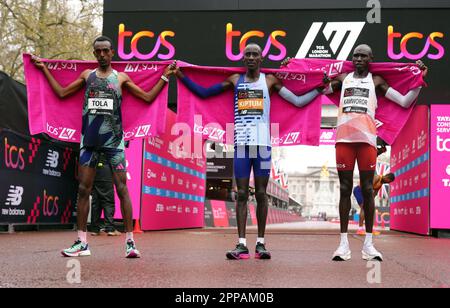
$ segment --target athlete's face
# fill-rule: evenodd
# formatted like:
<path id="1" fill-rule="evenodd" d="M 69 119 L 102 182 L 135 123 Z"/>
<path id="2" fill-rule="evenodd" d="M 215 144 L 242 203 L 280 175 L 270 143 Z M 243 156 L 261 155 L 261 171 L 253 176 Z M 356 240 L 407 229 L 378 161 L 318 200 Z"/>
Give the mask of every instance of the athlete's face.
<path id="1" fill-rule="evenodd" d="M 260 68 L 262 61 L 263 61 L 262 56 L 261 48 L 258 47 L 260 46 L 254 45 L 250 45 L 245 48 L 244 53 L 244 64 L 247 69 L 251 70 L 255 70 Z"/>
<path id="2" fill-rule="evenodd" d="M 368 70 L 369 64 L 373 59 L 372 53 L 370 49 L 364 46 L 359 46 L 354 50 L 353 57 L 352 62 L 353 60 L 353 64 L 357 70 L 361 71 Z"/>
<path id="3" fill-rule="evenodd" d="M 94 45 L 94 53 L 93 53 L 96 58 L 98 62 L 100 67 L 108 67 L 110 64 L 114 55 L 114 51 L 109 41 L 97 41 Z"/>

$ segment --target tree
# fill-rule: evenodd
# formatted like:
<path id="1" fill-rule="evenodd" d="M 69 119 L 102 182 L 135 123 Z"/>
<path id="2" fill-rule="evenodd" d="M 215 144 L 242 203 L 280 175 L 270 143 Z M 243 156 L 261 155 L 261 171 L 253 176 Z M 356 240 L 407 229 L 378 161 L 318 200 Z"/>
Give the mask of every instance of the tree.
<path id="1" fill-rule="evenodd" d="M 24 82 L 22 53 L 33 53 L 43 58 L 72 60 L 79 59 L 92 59 L 92 41 L 101 34 L 101 29 L 103 5 L 103 0 L 0 0 L 0 69 L 18 81 Z"/>

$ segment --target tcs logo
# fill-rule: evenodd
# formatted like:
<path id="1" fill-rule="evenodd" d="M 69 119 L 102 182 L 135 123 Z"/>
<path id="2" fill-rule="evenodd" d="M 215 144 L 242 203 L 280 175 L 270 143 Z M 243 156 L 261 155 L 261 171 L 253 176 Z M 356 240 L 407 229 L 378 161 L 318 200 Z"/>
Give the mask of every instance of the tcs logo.
<path id="1" fill-rule="evenodd" d="M 25 155 L 25 149 L 18 147 L 14 145 L 10 145 L 7 138 L 5 136 L 4 140 L 4 144 L 5 148 L 4 149 L 5 153 L 4 154 L 5 164 L 7 168 L 15 169 L 24 170 L 25 166 L 24 153 Z"/>
<path id="2" fill-rule="evenodd" d="M 244 58 L 243 52 L 248 40 L 253 37 L 265 38 L 266 36 L 264 32 L 256 30 L 250 31 L 242 35 L 241 31 L 234 31 L 232 23 L 228 23 L 226 27 L 226 55 L 229 60 L 234 61 L 239 61 Z M 277 30 L 271 33 L 268 38 L 262 54 L 265 58 L 268 54 L 268 58 L 273 61 L 278 61 L 283 60 L 286 56 L 287 52 L 286 47 L 277 40 L 277 37 L 286 37 L 287 33 L 285 31 Z M 233 54 L 233 39 L 236 37 L 240 37 L 239 50 L 239 54 Z M 279 54 L 275 55 L 269 54 L 270 49 L 272 45 L 279 50 Z"/>
<path id="3" fill-rule="evenodd" d="M 48 195 L 46 190 L 44 190 L 43 195 L 43 212 L 44 216 L 49 217 L 54 216 L 58 216 L 59 210 L 59 204 L 58 206 L 59 197 L 57 196 Z"/>
<path id="4" fill-rule="evenodd" d="M 175 54 L 175 47 L 171 43 L 167 41 L 166 37 L 174 37 L 175 33 L 172 31 L 163 31 L 157 38 L 156 44 L 153 49 L 150 53 L 146 54 L 141 53 L 138 49 L 138 45 L 139 41 L 143 38 L 148 38 L 152 39 L 155 38 L 155 33 L 150 31 L 140 31 L 134 35 L 133 32 L 125 30 L 125 25 L 120 23 L 119 27 L 118 42 L 118 55 L 121 59 L 125 60 L 129 60 L 135 58 L 142 60 L 148 60 L 152 59 L 157 55 L 159 59 L 164 60 L 172 59 Z M 128 54 L 125 52 L 126 38 L 131 37 L 131 53 Z M 158 53 L 162 44 L 168 51 L 167 53 Z"/>
<path id="5" fill-rule="evenodd" d="M 443 38 L 444 34 L 440 32 L 434 32 L 430 34 L 427 38 L 424 46 L 421 52 L 417 54 L 413 54 L 408 51 L 407 46 L 408 42 L 412 39 L 419 40 L 424 40 L 424 34 L 417 32 L 412 32 L 405 35 L 403 37 L 401 33 L 394 32 L 394 28 L 391 24 L 388 28 L 388 57 L 394 60 L 398 60 L 404 58 L 404 57 L 411 60 L 418 60 L 424 58 L 426 55 L 429 59 L 436 60 L 443 58 L 445 54 L 445 50 L 443 46 L 436 41 L 436 38 Z M 401 39 L 400 44 L 400 53 L 396 54 L 394 51 L 394 42 L 396 38 Z M 435 49 L 434 53 L 429 52 L 431 46 Z"/>

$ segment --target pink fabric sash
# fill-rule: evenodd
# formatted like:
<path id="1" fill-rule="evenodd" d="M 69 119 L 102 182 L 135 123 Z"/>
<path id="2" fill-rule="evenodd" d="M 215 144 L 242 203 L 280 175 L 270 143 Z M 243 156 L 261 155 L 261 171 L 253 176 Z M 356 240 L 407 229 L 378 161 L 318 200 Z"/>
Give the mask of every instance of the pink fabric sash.
<path id="1" fill-rule="evenodd" d="M 69 142 L 80 142 L 82 119 L 82 109 L 84 98 L 84 89 L 74 95 L 62 100 L 58 98 L 51 88 L 44 74 L 33 65 L 30 55 L 24 54 L 25 77 L 27 82 L 28 105 L 30 134 L 46 133 L 53 138 Z M 165 131 L 168 94 L 168 87 L 166 86 L 151 104 L 146 103 L 123 90 L 123 96 L 122 115 L 125 140 L 146 137 L 160 133 Z M 159 80 L 165 68 L 170 62 L 121 62 L 113 64 L 113 68 L 119 72 L 126 72 L 135 83 L 146 91 L 150 90 Z M 97 62 L 50 60 L 43 60 L 46 64 L 55 78 L 62 86 L 66 86 L 77 79 L 84 70 L 97 68 Z"/>

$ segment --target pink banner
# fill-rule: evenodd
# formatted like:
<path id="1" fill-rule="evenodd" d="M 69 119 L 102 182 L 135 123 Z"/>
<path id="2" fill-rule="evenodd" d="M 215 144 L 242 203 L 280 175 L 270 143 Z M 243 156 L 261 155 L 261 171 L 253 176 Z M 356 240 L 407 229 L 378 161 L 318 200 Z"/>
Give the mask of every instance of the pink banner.
<path id="1" fill-rule="evenodd" d="M 27 85 L 28 106 L 30 131 L 32 135 L 44 133 L 55 139 L 70 142 L 80 142 L 80 138 L 82 122 L 82 109 L 84 98 L 84 91 L 82 90 L 70 97 L 63 99 L 59 99 L 50 86 L 43 73 L 32 64 L 30 55 L 24 54 L 24 66 Z M 124 89 L 123 94 L 122 112 L 124 133 L 125 140 L 147 137 L 165 131 L 165 120 L 167 108 L 168 87 L 166 86 L 151 105 L 133 96 Z M 113 68 L 118 71 L 127 73 L 136 84 L 146 91 L 150 90 L 159 80 L 165 68 L 170 62 L 118 62 L 113 64 Z M 84 70 L 97 68 L 98 62 L 51 60 L 43 59 L 51 73 L 62 86 L 66 86 L 77 79 Z"/>
<path id="2" fill-rule="evenodd" d="M 298 108 L 287 102 L 275 93 L 272 97 L 271 119 L 272 127 L 272 146 L 319 145 L 320 141 L 320 119 L 321 104 L 332 103 L 338 105 L 340 97 L 339 93 L 329 96 L 320 95 L 310 104 L 303 108 Z M 178 81 L 179 113 L 178 121 L 188 123 L 195 133 L 201 133 L 207 139 L 232 144 L 233 138 L 229 136 L 233 132 L 234 114 L 234 99 L 232 90 L 212 98 L 202 99 L 189 91 L 182 83 Z M 341 73 L 352 72 L 354 68 L 351 62 L 345 61 L 307 59 L 292 60 L 288 67 L 279 70 L 267 69 L 262 72 L 275 74 L 284 84 L 288 88 L 297 94 L 303 94 L 321 85 L 324 71 L 328 73 L 330 77 L 335 77 Z M 371 72 L 384 78 L 388 84 L 403 94 L 414 88 L 425 85 L 420 69 L 414 64 L 394 63 L 373 63 L 370 68 Z M 379 128 L 378 135 L 391 145 L 395 141 L 399 133 L 410 116 L 412 109 L 405 109 L 381 96 L 376 116 Z M 231 75 L 237 73 L 243 73 L 243 69 L 195 66 L 185 63 L 180 63 L 187 76 L 202 86 L 207 87 L 222 82 Z"/>
<path id="3" fill-rule="evenodd" d="M 431 112 L 431 194 L 431 229 L 450 229 L 450 205 L 449 201 L 450 185 L 450 105 L 431 105 Z"/>
<path id="4" fill-rule="evenodd" d="M 257 220 L 256 209 L 256 205 L 253 203 L 249 203 L 249 205 L 248 205 L 250 217 L 253 225 L 257 225 Z"/>
<path id="5" fill-rule="evenodd" d="M 174 146 L 174 141 L 179 137 L 170 135 L 172 130 L 168 129 L 165 133 L 157 137 L 151 137 L 145 141 L 144 157 L 142 214 L 141 219 L 143 230 L 154 230 L 188 228 L 198 228 L 204 226 L 204 210 L 206 175 L 206 163 L 204 159 L 190 158 L 193 156 L 187 156 Z M 168 110 L 166 127 L 170 128 L 175 124 L 176 114 Z"/>
<path id="6" fill-rule="evenodd" d="M 225 201 L 223 201 L 211 200 L 211 204 L 214 221 L 214 226 L 217 227 L 229 227 L 229 222 L 226 204 Z"/>
<path id="7" fill-rule="evenodd" d="M 425 235 L 429 235 L 429 203 L 430 199 L 429 186 L 429 147 L 428 106 L 416 106 L 409 120 L 400 134 L 399 137 L 392 147 L 391 162 L 391 170 L 396 176 L 396 180 L 391 186 L 391 228 L 395 230 L 416 233 Z"/>
<path id="8" fill-rule="evenodd" d="M 403 63 L 372 63 L 370 66 L 370 72 L 374 75 L 378 75 L 384 78 L 389 85 L 404 95 L 410 90 L 425 85 L 422 76 L 422 72 L 415 64 Z M 384 97 L 378 97 L 378 108 L 376 112 L 376 116 L 378 131 L 378 135 L 389 144 L 393 144 L 410 116 L 413 108 L 405 109 Z M 288 66 L 292 70 L 304 72 L 305 74 L 321 72 L 322 76 L 325 71 L 332 79 L 342 73 L 349 73 L 355 71 L 352 62 L 348 61 L 305 59 L 293 59 Z M 340 92 L 326 97 L 335 105 L 339 106 L 340 96 Z"/>
<path id="9" fill-rule="evenodd" d="M 233 144 L 234 120 L 234 94 L 232 90 L 217 96 L 204 99 L 198 97 L 185 87 L 183 83 L 178 82 L 178 122 L 188 123 L 194 132 L 203 134 L 204 138 L 229 144 Z M 272 146 L 319 145 L 321 115 L 321 108 L 322 96 L 320 96 L 307 106 L 299 108 L 287 102 L 276 93 L 271 96 Z M 263 72 L 276 74 L 284 83 L 287 87 L 297 94 L 303 94 L 317 87 L 321 84 L 323 76 L 321 72 L 310 72 L 306 75 L 304 71 L 285 69 L 283 70 L 263 70 Z M 227 79 L 230 75 L 243 72 L 242 69 L 230 68 L 196 66 L 185 63 L 179 63 L 185 74 L 195 82 L 205 87 L 220 83 Z"/>
<path id="10" fill-rule="evenodd" d="M 142 164 L 143 140 L 134 140 L 130 142 L 129 147 L 125 149 L 126 160 L 127 166 L 127 185 L 131 200 L 132 204 L 133 212 L 133 219 L 140 219 L 141 203 L 141 191 L 142 169 Z M 115 219 L 123 219 L 120 206 L 120 202 L 116 192 L 115 203 L 116 208 L 115 213 Z"/>

